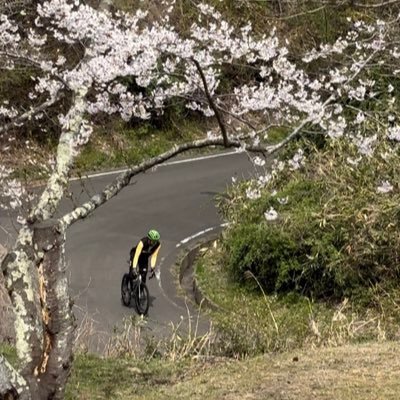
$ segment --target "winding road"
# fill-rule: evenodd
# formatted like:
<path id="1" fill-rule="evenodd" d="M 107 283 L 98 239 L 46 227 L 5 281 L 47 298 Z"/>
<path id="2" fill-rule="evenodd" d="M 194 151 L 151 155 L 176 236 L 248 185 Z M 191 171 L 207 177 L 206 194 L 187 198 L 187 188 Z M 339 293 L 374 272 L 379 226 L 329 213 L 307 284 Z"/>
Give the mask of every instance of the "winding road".
<path id="1" fill-rule="evenodd" d="M 218 230 L 221 222 L 215 206 L 215 196 L 225 190 L 234 176 L 240 179 L 249 177 L 255 171 L 244 153 L 224 153 L 219 155 L 177 160 L 161 165 L 157 169 L 138 176 L 117 196 L 101 207 L 85 220 L 75 223 L 67 232 L 66 256 L 69 264 L 71 289 L 80 328 L 85 334 L 86 343 L 90 348 L 102 347 L 112 331 L 126 317 L 132 315 L 135 311 L 122 306 L 120 298 L 120 285 L 122 274 L 128 270 L 127 261 L 129 250 L 151 227 L 160 231 L 162 238 L 162 246 L 158 260 L 160 279 L 148 280 L 151 299 L 147 328 L 156 334 L 179 324 L 190 315 L 197 317 L 197 312 L 177 291 L 177 283 L 173 271 L 177 258 L 186 247 Z M 98 174 L 86 180 L 71 182 L 71 198 L 63 202 L 61 212 L 71 210 L 74 203 L 79 204 L 89 196 L 101 190 L 112 178 L 111 174 Z M 1 225 L 11 224 L 1 218 Z"/>
<path id="2" fill-rule="evenodd" d="M 84 321 L 81 316 L 86 315 L 93 321 L 95 331 L 107 333 L 120 323 L 122 319 L 135 311 L 122 306 L 120 298 L 120 285 L 121 277 L 128 267 L 126 262 L 130 248 L 151 228 L 156 228 L 162 234 L 162 246 L 158 260 L 160 279 L 149 280 L 148 284 L 151 296 L 151 302 L 148 319 L 148 328 L 156 334 L 160 331 L 170 330 L 171 322 L 175 326 L 188 317 L 188 312 L 195 318 L 197 313 L 185 299 L 177 294 L 177 282 L 172 270 L 178 257 L 183 249 L 195 241 L 202 240 L 211 230 L 189 240 L 192 236 L 218 226 L 221 222 L 215 206 L 215 196 L 225 190 L 234 175 L 239 179 L 254 173 L 252 166 L 245 154 L 229 153 L 216 157 L 205 157 L 175 161 L 159 166 L 156 170 L 140 175 L 117 196 L 100 208 L 86 220 L 75 224 L 68 230 L 67 245 L 67 257 L 70 261 L 72 291 L 75 298 L 79 320 Z M 85 187 L 90 193 L 94 193 L 110 181 L 110 176 L 100 175 L 85 182 Z M 72 191 L 78 194 L 77 182 Z M 81 197 L 85 196 L 83 191 Z"/>

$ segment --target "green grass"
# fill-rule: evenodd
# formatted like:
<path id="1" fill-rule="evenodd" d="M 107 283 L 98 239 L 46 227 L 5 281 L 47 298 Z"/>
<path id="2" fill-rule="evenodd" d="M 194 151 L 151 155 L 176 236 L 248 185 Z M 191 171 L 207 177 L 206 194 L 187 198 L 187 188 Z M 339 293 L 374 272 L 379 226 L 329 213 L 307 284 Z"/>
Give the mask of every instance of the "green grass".
<path id="1" fill-rule="evenodd" d="M 13 366 L 16 366 L 17 364 L 17 354 L 15 348 L 7 344 L 1 343 L 0 344 L 0 354 L 6 358 Z"/>
<path id="2" fill-rule="evenodd" d="M 101 358 L 97 356 L 88 354 L 85 355 L 81 354 L 76 357 L 73 367 L 71 378 L 68 385 L 66 395 L 66 400 L 85 399 L 117 399 L 136 398 L 137 395 L 143 396 L 153 392 L 155 388 L 173 384 L 177 381 L 184 367 L 183 363 L 162 362 L 158 360 L 137 360 L 130 358 Z"/>
<path id="3" fill-rule="evenodd" d="M 202 131 L 200 125 L 189 121 L 182 124 L 181 128 L 171 127 L 159 129 L 148 124 L 143 124 L 135 128 L 128 129 L 126 126 L 117 123 L 116 126 L 110 128 L 111 132 L 108 130 L 99 130 L 94 141 L 84 148 L 77 160 L 75 166 L 75 172 L 83 172 L 109 168 L 115 168 L 128 165 L 135 165 L 147 158 L 153 157 L 171 148 L 173 145 L 189 141 L 199 137 Z"/>
<path id="4" fill-rule="evenodd" d="M 204 136 L 204 132 L 207 128 L 207 124 L 188 120 L 182 120 L 179 127 L 172 124 L 168 127 L 158 128 L 145 123 L 133 128 L 129 128 L 123 122 L 113 121 L 104 127 L 97 126 L 90 142 L 83 147 L 74 164 L 71 174 L 76 175 L 94 171 L 136 165 L 144 160 L 158 155 L 168 150 L 174 145 L 194 140 Z M 22 180 L 31 181 L 47 179 L 47 171 L 40 166 L 28 166 L 23 162 L 14 168 L 14 177 Z M 54 141 L 40 147 L 41 151 L 40 157 L 44 159 L 55 153 L 57 145 Z M 196 154 L 201 151 L 193 151 L 186 154 Z M 213 151 L 209 149 L 205 152 Z"/>
<path id="5" fill-rule="evenodd" d="M 393 339 L 397 337 L 400 320 L 398 313 L 398 292 L 382 294 L 377 290 L 373 303 L 368 306 L 351 303 L 346 299 L 340 303 L 315 302 L 298 294 L 278 295 L 267 295 L 261 290 L 254 276 L 248 275 L 248 284 L 244 286 L 231 281 L 223 266 L 224 254 L 218 246 L 209 250 L 206 256 L 197 262 L 196 275 L 204 294 L 214 303 L 221 307 L 221 311 L 209 311 L 215 328 L 222 336 L 219 352 L 237 357 L 250 356 L 266 352 L 291 351 L 311 344 L 315 346 L 338 345 L 385 339 Z"/>

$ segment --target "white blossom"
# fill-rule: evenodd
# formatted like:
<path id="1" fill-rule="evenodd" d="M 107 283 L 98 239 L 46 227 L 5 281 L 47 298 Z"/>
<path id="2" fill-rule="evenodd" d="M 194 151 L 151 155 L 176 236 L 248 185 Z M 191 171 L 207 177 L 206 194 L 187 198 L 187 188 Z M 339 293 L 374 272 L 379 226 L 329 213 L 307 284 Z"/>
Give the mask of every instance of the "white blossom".
<path id="1" fill-rule="evenodd" d="M 361 155 L 360 157 L 356 158 L 356 159 L 349 157 L 346 158 L 347 163 L 353 166 L 357 166 L 362 159 Z"/>
<path id="2" fill-rule="evenodd" d="M 356 124 L 360 124 L 364 122 L 365 120 L 365 114 L 361 111 L 359 111 L 357 115 L 356 120 L 355 119 Z"/>
<path id="3" fill-rule="evenodd" d="M 255 188 L 247 188 L 246 191 L 246 197 L 250 200 L 255 200 L 260 198 L 261 197 L 261 193 L 259 189 Z"/>
<path id="4" fill-rule="evenodd" d="M 393 191 L 393 186 L 386 180 L 387 181 L 383 181 L 377 188 L 377 193 L 388 193 L 392 191 Z"/>
<path id="5" fill-rule="evenodd" d="M 253 163 L 257 166 L 261 166 L 261 167 L 265 165 L 265 160 L 263 160 L 260 156 L 259 158 L 258 156 L 253 159 Z"/>
<path id="6" fill-rule="evenodd" d="M 397 125 L 388 128 L 387 137 L 391 140 L 393 140 L 399 142 L 400 140 L 400 126 L 396 124 Z"/>
<path id="7" fill-rule="evenodd" d="M 272 175 L 269 173 L 267 173 L 267 174 L 259 176 L 257 179 L 257 182 L 260 187 L 265 187 L 272 179 Z"/>
<path id="8" fill-rule="evenodd" d="M 21 225 L 26 225 L 27 221 L 26 220 L 23 216 L 19 215 L 17 217 L 17 223 Z"/>
<path id="9" fill-rule="evenodd" d="M 272 221 L 277 219 L 278 218 L 278 214 L 274 208 L 272 206 L 268 211 L 264 213 L 264 216 L 267 221 Z"/>
<path id="10" fill-rule="evenodd" d="M 302 149 L 298 149 L 295 155 L 294 155 L 292 159 L 288 160 L 288 163 L 290 167 L 292 170 L 296 170 L 300 168 L 304 163 L 304 154 Z"/>
<path id="11" fill-rule="evenodd" d="M 364 137 L 359 134 L 357 136 L 353 138 L 353 142 L 357 147 L 360 154 L 367 156 L 372 156 L 374 151 L 375 145 L 377 140 L 377 136 L 376 134 L 372 136 L 368 137 Z"/>
<path id="12" fill-rule="evenodd" d="M 289 203 L 288 202 L 289 197 L 287 196 L 283 198 L 278 197 L 277 200 L 281 205 L 285 205 Z"/>
<path id="13" fill-rule="evenodd" d="M 213 140 L 211 139 L 217 139 L 219 137 L 218 133 L 216 133 L 210 130 L 211 131 L 207 131 L 207 139 Z"/>

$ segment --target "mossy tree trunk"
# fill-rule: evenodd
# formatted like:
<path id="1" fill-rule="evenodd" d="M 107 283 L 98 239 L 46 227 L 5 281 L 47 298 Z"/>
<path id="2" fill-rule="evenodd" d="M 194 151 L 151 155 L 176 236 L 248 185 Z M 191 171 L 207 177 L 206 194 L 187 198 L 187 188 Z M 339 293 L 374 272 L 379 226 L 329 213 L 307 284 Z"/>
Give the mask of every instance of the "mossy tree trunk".
<path id="1" fill-rule="evenodd" d="M 68 292 L 64 251 L 65 235 L 58 222 L 53 219 L 26 228 L 21 232 L 13 251 L 9 253 L 3 262 L 2 269 L 13 306 L 15 317 L 16 344 L 19 361 L 18 370 L 13 369 L 4 359 L 0 359 L 0 398 L 41 400 L 48 399 L 62 399 L 72 363 L 73 336 L 75 324 L 72 312 L 72 305 Z"/>

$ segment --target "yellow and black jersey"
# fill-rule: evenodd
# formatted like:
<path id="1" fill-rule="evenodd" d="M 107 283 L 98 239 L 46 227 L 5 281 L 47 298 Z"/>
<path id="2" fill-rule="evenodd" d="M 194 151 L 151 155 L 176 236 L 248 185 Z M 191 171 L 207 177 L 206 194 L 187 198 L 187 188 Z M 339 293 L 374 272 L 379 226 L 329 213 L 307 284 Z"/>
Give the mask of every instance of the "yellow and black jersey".
<path id="1" fill-rule="evenodd" d="M 147 266 L 150 257 L 150 265 L 153 270 L 156 264 L 158 253 L 162 244 L 158 241 L 152 241 L 147 237 L 143 237 L 138 243 L 136 247 L 131 250 L 131 256 L 132 266 L 135 270 L 138 264 L 141 268 Z"/>

